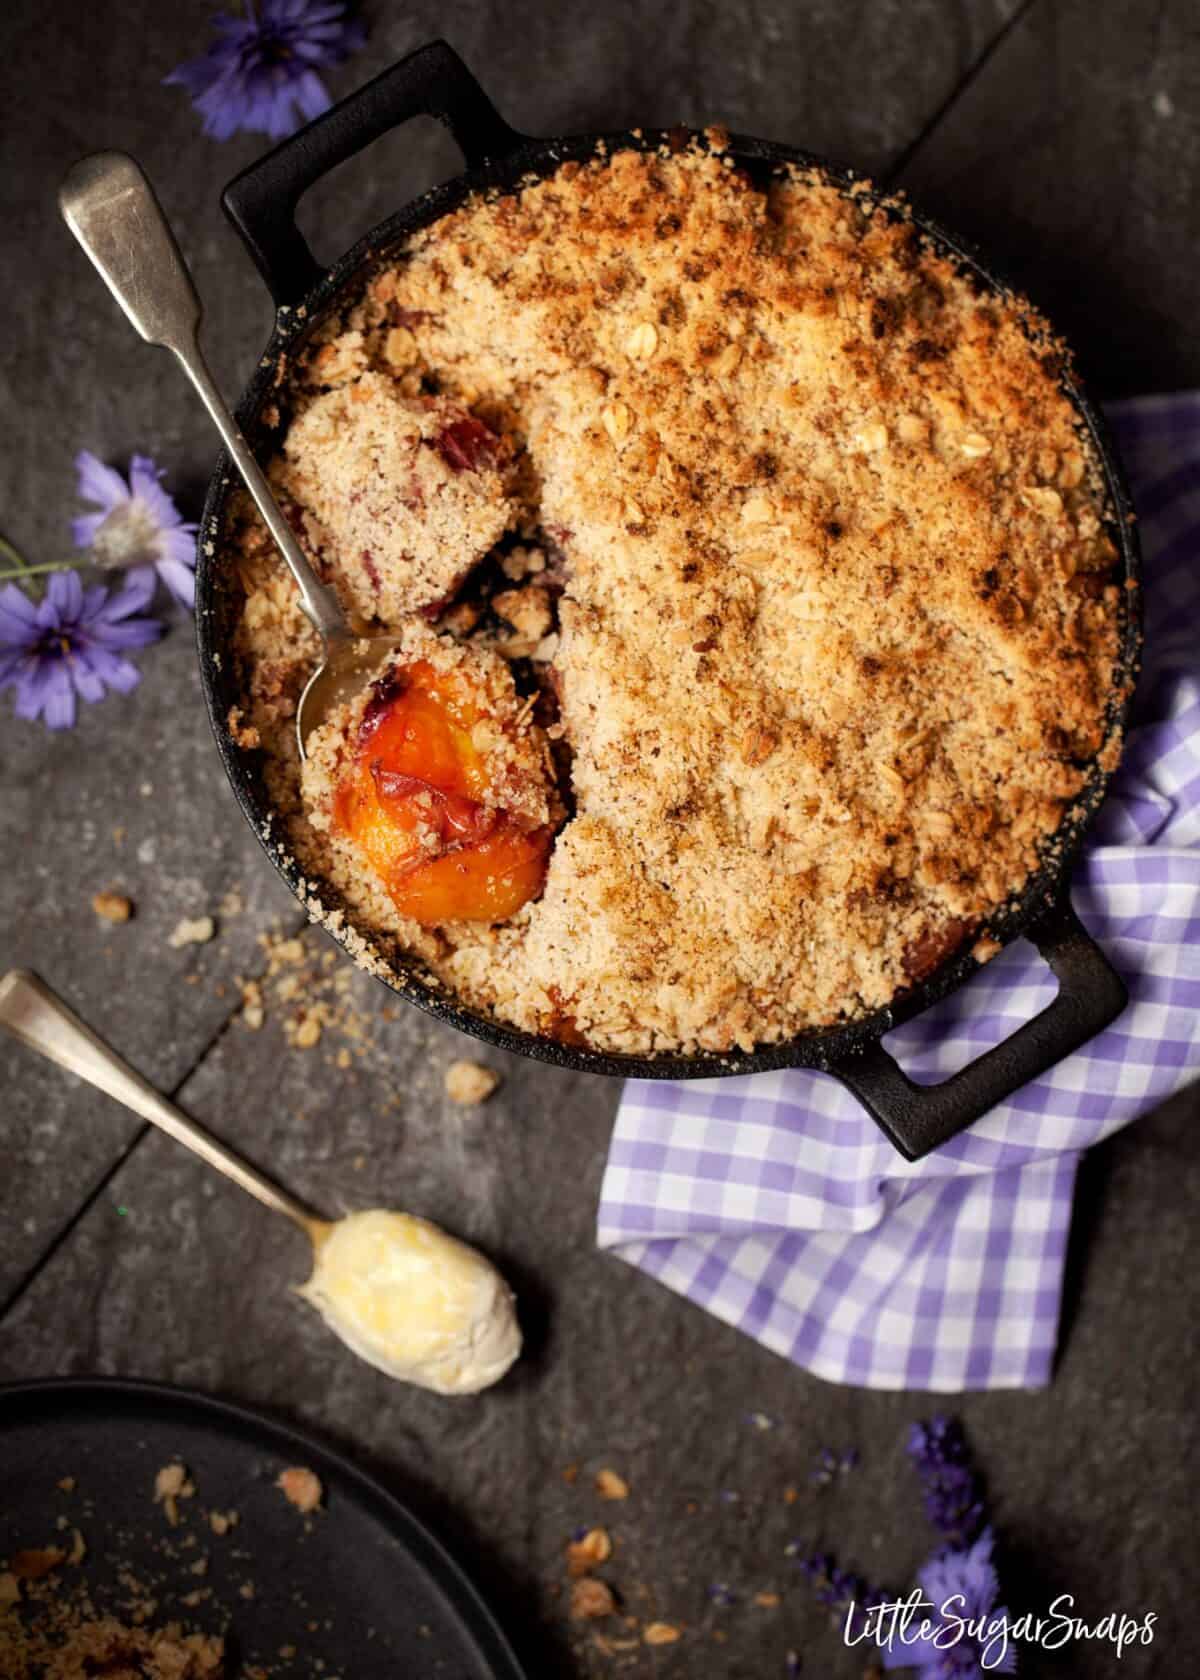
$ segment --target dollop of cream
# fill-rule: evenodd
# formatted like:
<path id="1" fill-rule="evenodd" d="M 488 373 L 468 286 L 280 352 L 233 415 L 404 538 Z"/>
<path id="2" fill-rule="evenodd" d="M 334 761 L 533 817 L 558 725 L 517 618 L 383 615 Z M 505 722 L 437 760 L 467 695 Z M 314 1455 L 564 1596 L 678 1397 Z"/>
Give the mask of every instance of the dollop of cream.
<path id="1" fill-rule="evenodd" d="M 442 1394 L 474 1394 L 499 1380 L 520 1354 L 521 1340 L 513 1294 L 495 1268 L 481 1254 L 421 1217 L 379 1209 L 351 1214 L 331 1224 L 316 1242 L 313 1276 L 297 1291 L 320 1312 L 328 1324 L 355 1353 L 389 1375 Z"/>

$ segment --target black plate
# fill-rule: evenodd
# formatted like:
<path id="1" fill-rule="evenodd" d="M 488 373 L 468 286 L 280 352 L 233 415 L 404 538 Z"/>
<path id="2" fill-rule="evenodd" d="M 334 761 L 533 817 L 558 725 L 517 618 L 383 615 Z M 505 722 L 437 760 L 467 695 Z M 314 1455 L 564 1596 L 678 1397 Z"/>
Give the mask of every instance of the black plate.
<path id="1" fill-rule="evenodd" d="M 243 1407 L 166 1385 L 122 1380 L 67 1379 L 0 1387 L 0 1560 L 20 1549 L 65 1543 L 56 1517 L 81 1530 L 89 1550 L 79 1570 L 99 1608 L 130 1597 L 117 1578 L 123 1568 L 154 1591 L 156 1625 L 171 1618 L 226 1637 L 234 1675 L 242 1662 L 264 1664 L 275 1675 L 361 1680 L 525 1680 L 524 1673 L 480 1596 L 430 1532 L 384 1487 L 320 1443 Z M 273 1484 L 281 1469 L 298 1465 L 313 1469 L 325 1488 L 324 1508 L 305 1520 Z M 172 1529 L 152 1495 L 158 1468 L 182 1460 L 196 1482 L 196 1497 L 179 1502 L 180 1524 Z M 223 1537 L 214 1536 L 205 1512 L 237 1509 L 239 1524 Z M 193 1609 L 181 1601 L 199 1588 L 212 1588 L 212 1597 Z M 191 1571 L 200 1556 L 209 1561 L 202 1577 Z M 280 1648 L 297 1647 L 295 1659 L 280 1661 Z M 63 1477 L 75 1478 L 73 1492 L 57 1488 Z"/>

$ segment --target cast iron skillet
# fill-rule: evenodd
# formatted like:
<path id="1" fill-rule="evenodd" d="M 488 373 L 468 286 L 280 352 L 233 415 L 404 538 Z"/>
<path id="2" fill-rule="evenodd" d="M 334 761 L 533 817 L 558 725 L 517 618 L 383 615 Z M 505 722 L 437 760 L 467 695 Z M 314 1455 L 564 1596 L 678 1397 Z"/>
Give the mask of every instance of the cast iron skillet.
<path id="1" fill-rule="evenodd" d="M 437 41 L 396 64 L 246 170 L 226 188 L 223 204 L 271 291 L 278 310 L 276 329 L 238 410 L 241 424 L 262 459 L 277 450 L 279 439 L 261 417 L 275 390 L 280 359 L 345 295 L 352 295 L 371 264 L 481 188 L 513 187 L 523 176 L 551 174 L 565 159 L 590 157 L 602 138 L 610 149 L 678 143 L 679 131 L 532 140 L 510 129 L 450 46 Z M 882 1036 L 964 982 L 977 966 L 964 948 L 885 1008 L 860 1019 L 746 1053 L 637 1056 L 604 1053 L 515 1030 L 468 1010 L 414 968 L 389 980 L 394 990 L 436 1017 L 499 1047 L 569 1068 L 625 1077 L 700 1078 L 801 1065 L 831 1073 L 855 1094 L 904 1156 L 915 1160 L 942 1144 L 1008 1095 L 1055 1064 L 1108 1024 L 1128 1001 L 1125 987 L 1073 913 L 1067 876 L 1087 823 L 1103 797 L 1108 773 L 1092 761 L 1085 790 L 1068 811 L 1041 868 L 1019 897 L 977 930 L 1003 943 L 1023 934 L 1035 944 L 1059 981 L 1059 992 L 1050 1005 L 1006 1040 L 937 1086 L 917 1086 L 880 1044 Z M 294 222 L 301 195 L 325 173 L 395 126 L 420 114 L 444 120 L 465 156 L 467 172 L 412 202 L 366 236 L 327 272 L 320 269 Z M 222 531 L 235 474 L 222 456 L 211 482 L 200 531 L 196 613 L 202 676 L 218 748 L 240 806 L 284 879 L 302 897 L 299 872 L 277 830 L 254 759 L 232 741 L 226 719 L 239 698 L 230 634 L 237 600 L 222 578 Z M 1114 728 L 1125 720 L 1140 653 L 1139 555 L 1128 495 L 1102 420 L 1071 376 L 1064 385 L 1102 460 L 1114 516 L 1111 528 L 1127 605 L 1110 708 Z M 735 135 L 730 146 L 739 163 L 759 176 L 782 164 L 816 165 L 835 181 L 853 182 L 852 172 L 790 147 Z M 915 222 L 984 291 L 1008 291 L 970 248 L 923 217 Z M 320 900 L 326 910 L 340 908 L 330 888 Z"/>

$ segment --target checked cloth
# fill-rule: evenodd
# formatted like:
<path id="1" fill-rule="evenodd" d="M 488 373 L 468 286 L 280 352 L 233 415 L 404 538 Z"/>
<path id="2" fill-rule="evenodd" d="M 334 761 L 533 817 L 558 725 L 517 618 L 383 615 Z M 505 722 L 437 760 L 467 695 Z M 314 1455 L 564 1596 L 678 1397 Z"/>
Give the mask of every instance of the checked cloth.
<path id="1" fill-rule="evenodd" d="M 629 1081 L 623 1094 L 601 1192 L 598 1243 L 819 1377 L 870 1388 L 948 1391 L 1041 1386 L 1051 1377 L 1075 1175 L 1081 1153 L 1182 1086 L 1200 1069 L 1200 392 L 1115 403 L 1107 413 L 1133 486 L 1145 558 L 1146 658 L 1125 758 L 1072 879 L 1075 908 L 1130 987 L 1130 1005 L 1111 1027 L 929 1158 L 905 1163 L 847 1091 L 830 1078 L 801 1069 L 695 1082 Z M 1055 985 L 1033 947 L 1018 941 L 945 1002 L 888 1035 L 888 1044 L 914 1079 L 940 1079 L 1002 1038 L 1051 1001 Z"/>

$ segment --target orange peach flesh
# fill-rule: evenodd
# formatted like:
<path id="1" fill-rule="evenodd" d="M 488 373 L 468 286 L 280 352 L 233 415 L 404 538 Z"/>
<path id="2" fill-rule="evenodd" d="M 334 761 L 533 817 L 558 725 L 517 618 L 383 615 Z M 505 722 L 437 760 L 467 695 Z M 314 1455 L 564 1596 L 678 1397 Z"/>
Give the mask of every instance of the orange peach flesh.
<path id="1" fill-rule="evenodd" d="M 398 911 L 430 927 L 452 920 L 496 922 L 509 918 L 542 888 L 553 831 L 547 826 L 526 831 L 507 812 L 490 805 L 485 763 L 472 742 L 472 727 L 483 715 L 463 683 L 419 661 L 394 674 L 391 684 L 376 696 L 361 727 L 352 766 L 336 790 L 333 818 L 382 880 Z"/>

